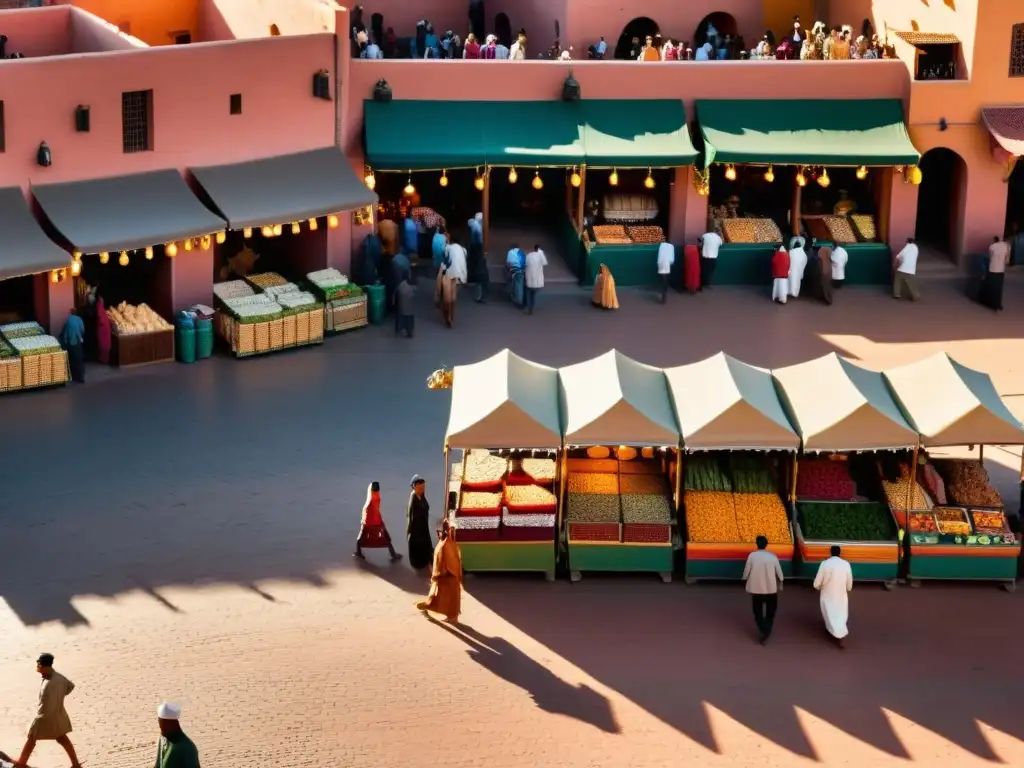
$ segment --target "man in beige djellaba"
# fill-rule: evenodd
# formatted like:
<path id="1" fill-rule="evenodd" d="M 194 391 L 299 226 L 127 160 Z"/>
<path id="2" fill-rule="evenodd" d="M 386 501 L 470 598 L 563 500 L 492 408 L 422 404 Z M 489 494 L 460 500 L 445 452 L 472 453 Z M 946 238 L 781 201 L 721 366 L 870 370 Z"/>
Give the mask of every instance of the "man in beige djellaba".
<path id="1" fill-rule="evenodd" d="M 73 729 L 64 704 L 65 697 L 75 689 L 74 683 L 53 669 L 54 657 L 51 653 L 43 653 L 38 657 L 36 668 L 42 679 L 39 694 L 37 713 L 29 728 L 25 745 L 19 758 L 15 764 L 16 768 L 25 768 L 39 740 L 54 740 L 65 750 L 71 761 L 71 768 L 82 768 L 68 735 Z"/>

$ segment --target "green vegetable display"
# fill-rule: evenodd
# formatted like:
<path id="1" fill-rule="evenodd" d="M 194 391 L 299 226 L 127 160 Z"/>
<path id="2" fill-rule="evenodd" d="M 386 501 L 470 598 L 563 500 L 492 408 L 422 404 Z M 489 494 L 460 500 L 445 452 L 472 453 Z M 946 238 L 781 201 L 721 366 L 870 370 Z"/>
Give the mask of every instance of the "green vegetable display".
<path id="1" fill-rule="evenodd" d="M 705 454 L 687 456 L 684 461 L 685 471 L 685 489 L 696 491 L 731 492 L 733 488 L 728 476 L 721 468 L 718 461 L 714 456 Z"/>
<path id="2" fill-rule="evenodd" d="M 796 506 L 803 534 L 806 539 L 821 541 L 890 541 L 896 539 L 897 533 L 894 520 L 886 505 L 875 502 L 851 503 L 817 502 L 798 502 Z"/>
<path id="3" fill-rule="evenodd" d="M 0 337 L 0 359 L 17 357 L 17 352 L 6 340 Z"/>
<path id="4" fill-rule="evenodd" d="M 735 454 L 730 459 L 730 466 L 733 489 L 738 494 L 773 494 L 777 493 L 776 481 L 770 464 L 765 458 Z"/>

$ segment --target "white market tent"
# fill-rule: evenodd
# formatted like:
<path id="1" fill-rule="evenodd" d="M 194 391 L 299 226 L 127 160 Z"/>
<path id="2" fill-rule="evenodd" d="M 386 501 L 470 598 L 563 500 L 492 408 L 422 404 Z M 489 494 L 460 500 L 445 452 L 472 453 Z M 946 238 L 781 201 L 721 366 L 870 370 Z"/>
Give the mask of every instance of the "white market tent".
<path id="1" fill-rule="evenodd" d="M 744 363 L 724 353 L 719 353 L 705 360 L 664 370 L 685 450 L 778 450 L 797 451 L 800 446 L 800 438 L 788 421 L 770 372 Z"/>
<path id="2" fill-rule="evenodd" d="M 614 349 L 594 359 L 558 369 L 561 411 L 564 440 L 567 445 L 606 445 L 675 446 L 679 444 L 679 434 L 664 373 L 661 369 L 637 362 Z"/>
<path id="3" fill-rule="evenodd" d="M 989 375 L 963 366 L 944 353 L 938 353 L 920 361 L 886 371 L 884 375 L 909 422 L 921 435 L 922 444 L 926 446 L 945 446 L 982 444 L 1024 444 L 1024 427 L 1011 413 L 999 395 Z"/>
<path id="4" fill-rule="evenodd" d="M 472 449 L 521 448 L 558 448 L 561 443 L 561 429 L 558 405 L 558 374 L 556 369 L 530 362 L 506 349 L 479 363 L 454 367 L 451 406 L 445 444 L 450 448 Z"/>
<path id="5" fill-rule="evenodd" d="M 791 423 L 801 437 L 804 451 L 864 451 L 912 448 L 918 444 L 918 434 L 905 419 L 890 391 L 882 374 L 858 366 L 834 353 L 808 362 L 774 370 L 772 374 L 780 390 L 780 397 Z"/>

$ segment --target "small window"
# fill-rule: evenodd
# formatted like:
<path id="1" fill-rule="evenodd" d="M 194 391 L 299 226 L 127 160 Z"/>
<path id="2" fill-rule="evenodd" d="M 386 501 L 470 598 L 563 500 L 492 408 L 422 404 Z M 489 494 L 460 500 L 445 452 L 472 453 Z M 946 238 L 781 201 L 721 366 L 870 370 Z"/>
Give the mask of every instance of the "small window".
<path id="1" fill-rule="evenodd" d="M 916 44 L 917 49 L 915 73 L 915 80 L 957 80 L 957 65 L 959 54 L 959 43 L 952 44 Z"/>
<path id="2" fill-rule="evenodd" d="M 122 118 L 123 152 L 130 153 L 150 151 L 153 145 L 152 136 L 152 90 L 122 93 Z"/>
<path id="3" fill-rule="evenodd" d="M 172 34 L 173 40 L 175 45 L 186 45 L 192 42 L 191 32 L 187 31 L 182 32 L 177 32 Z"/>
<path id="4" fill-rule="evenodd" d="M 0 100 L 0 152 L 6 152 L 6 138 L 5 121 L 4 102 Z"/>
<path id="5" fill-rule="evenodd" d="M 1024 23 L 1014 25 L 1012 35 L 1009 77 L 1024 77 Z"/>
<path id="6" fill-rule="evenodd" d="M 230 115 L 237 115 L 242 114 L 242 94 L 230 94 Z"/>
<path id="7" fill-rule="evenodd" d="M 118 28 L 120 32 L 127 35 L 131 35 L 131 26 L 130 21 L 123 21 L 118 24 Z"/>

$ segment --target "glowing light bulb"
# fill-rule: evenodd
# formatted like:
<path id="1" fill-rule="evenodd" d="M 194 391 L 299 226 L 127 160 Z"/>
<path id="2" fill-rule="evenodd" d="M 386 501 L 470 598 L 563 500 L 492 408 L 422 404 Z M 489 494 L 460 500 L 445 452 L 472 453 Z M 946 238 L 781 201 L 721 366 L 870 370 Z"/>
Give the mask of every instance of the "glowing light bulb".
<path id="1" fill-rule="evenodd" d="M 247 239 L 251 238 L 252 236 L 253 231 L 251 227 L 247 227 L 243 229 L 243 236 L 246 240 Z"/>
<path id="2" fill-rule="evenodd" d="M 619 182 L 619 177 L 616 169 L 614 169 L 609 176 L 609 184 L 612 186 L 617 186 Z"/>
<path id="3" fill-rule="evenodd" d="M 293 222 L 291 226 L 291 232 L 294 236 L 300 234 L 301 230 L 300 224 L 297 222 Z"/>
<path id="4" fill-rule="evenodd" d="M 570 178 L 571 185 L 575 188 L 579 188 L 582 182 L 582 178 L 580 174 L 574 169 L 574 170 Z"/>
<path id="5" fill-rule="evenodd" d="M 212 246 L 212 237 L 209 235 L 203 235 L 200 239 L 200 246 L 204 251 L 209 250 Z"/>
<path id="6" fill-rule="evenodd" d="M 512 184 L 517 183 L 518 175 L 514 167 L 512 167 L 509 172 L 508 177 L 508 182 Z"/>
<path id="7" fill-rule="evenodd" d="M 77 250 L 73 252 L 72 257 L 74 261 L 80 261 L 82 257 L 82 253 L 81 252 Z"/>
<path id="8" fill-rule="evenodd" d="M 165 245 L 165 255 L 170 258 L 172 258 L 177 255 L 178 250 L 178 246 L 175 242 L 171 242 Z"/>
<path id="9" fill-rule="evenodd" d="M 369 189 L 374 190 L 376 185 L 376 181 L 375 176 L 372 169 L 368 169 L 364 177 L 364 182 Z"/>
<path id="10" fill-rule="evenodd" d="M 541 190 L 544 186 L 543 181 L 539 175 L 539 171 L 537 171 L 534 178 L 531 183 L 532 187 L 537 190 Z"/>
<path id="11" fill-rule="evenodd" d="M 909 167 L 907 172 L 907 176 L 911 184 L 916 185 L 920 185 L 923 179 L 923 174 L 920 168 L 917 165 Z"/>
<path id="12" fill-rule="evenodd" d="M 864 166 L 860 166 L 856 171 L 856 178 L 860 180 L 864 180 L 868 175 L 868 169 Z"/>
<path id="13" fill-rule="evenodd" d="M 225 231 L 221 231 L 216 234 L 216 244 L 224 244 L 226 241 L 227 234 Z"/>
<path id="14" fill-rule="evenodd" d="M 109 252 L 101 252 L 99 255 L 99 260 L 101 264 L 107 264 L 109 261 Z"/>
<path id="15" fill-rule="evenodd" d="M 81 261 L 76 260 L 71 263 L 71 274 L 76 277 L 80 275 L 82 266 Z"/>
<path id="16" fill-rule="evenodd" d="M 416 188 L 412 183 L 410 176 L 407 181 L 407 185 L 403 189 L 403 194 L 407 197 L 411 197 L 416 194 Z"/>
<path id="17" fill-rule="evenodd" d="M 148 260 L 152 260 L 154 256 L 154 252 L 152 247 L 146 247 L 145 252 L 145 258 Z"/>
<path id="18" fill-rule="evenodd" d="M 328 226 L 333 229 L 339 227 L 339 217 L 335 214 L 330 214 L 328 217 Z"/>
<path id="19" fill-rule="evenodd" d="M 60 272 L 57 270 L 53 270 L 51 273 L 51 283 L 60 283 Z"/>
<path id="20" fill-rule="evenodd" d="M 483 176 L 478 174 L 474 181 L 474 185 L 475 189 L 479 191 L 483 191 L 485 184 Z"/>
<path id="21" fill-rule="evenodd" d="M 648 189 L 654 189 L 656 185 L 655 179 L 654 179 L 651 171 L 649 168 L 648 174 L 644 181 L 644 186 Z"/>
<path id="22" fill-rule="evenodd" d="M 261 227 L 261 235 L 265 238 L 271 238 L 273 235 L 273 229 L 270 225 Z"/>
<path id="23" fill-rule="evenodd" d="M 309 227 L 311 231 L 316 231 L 318 228 L 318 223 L 316 218 L 310 218 L 308 221 Z"/>
<path id="24" fill-rule="evenodd" d="M 447 187 L 449 182 L 448 178 L 446 174 L 446 170 L 443 170 L 441 178 L 439 180 L 439 185 L 442 187 Z"/>
<path id="25" fill-rule="evenodd" d="M 775 181 L 775 176 L 772 165 L 769 165 L 764 175 L 765 182 L 771 183 Z"/>
<path id="26" fill-rule="evenodd" d="M 123 267 L 128 265 L 130 260 L 129 259 L 129 254 L 125 251 L 121 251 L 118 261 L 119 265 Z"/>
<path id="27" fill-rule="evenodd" d="M 827 170 L 823 168 L 821 175 L 818 177 L 817 182 L 822 188 L 827 188 L 830 184 L 830 179 L 828 175 Z"/>
<path id="28" fill-rule="evenodd" d="M 274 236 L 281 236 L 283 232 L 283 227 L 279 224 L 272 226 L 272 231 Z"/>
<path id="29" fill-rule="evenodd" d="M 796 176 L 796 182 L 800 187 L 804 187 L 807 183 L 807 179 L 802 170 Z"/>
<path id="30" fill-rule="evenodd" d="M 184 251 L 188 252 L 193 250 L 193 242 L 191 238 L 185 240 L 183 244 L 184 246 Z"/>
<path id="31" fill-rule="evenodd" d="M 725 178 L 729 181 L 735 181 L 737 177 L 737 173 L 735 167 L 731 164 L 727 166 L 725 172 Z"/>

